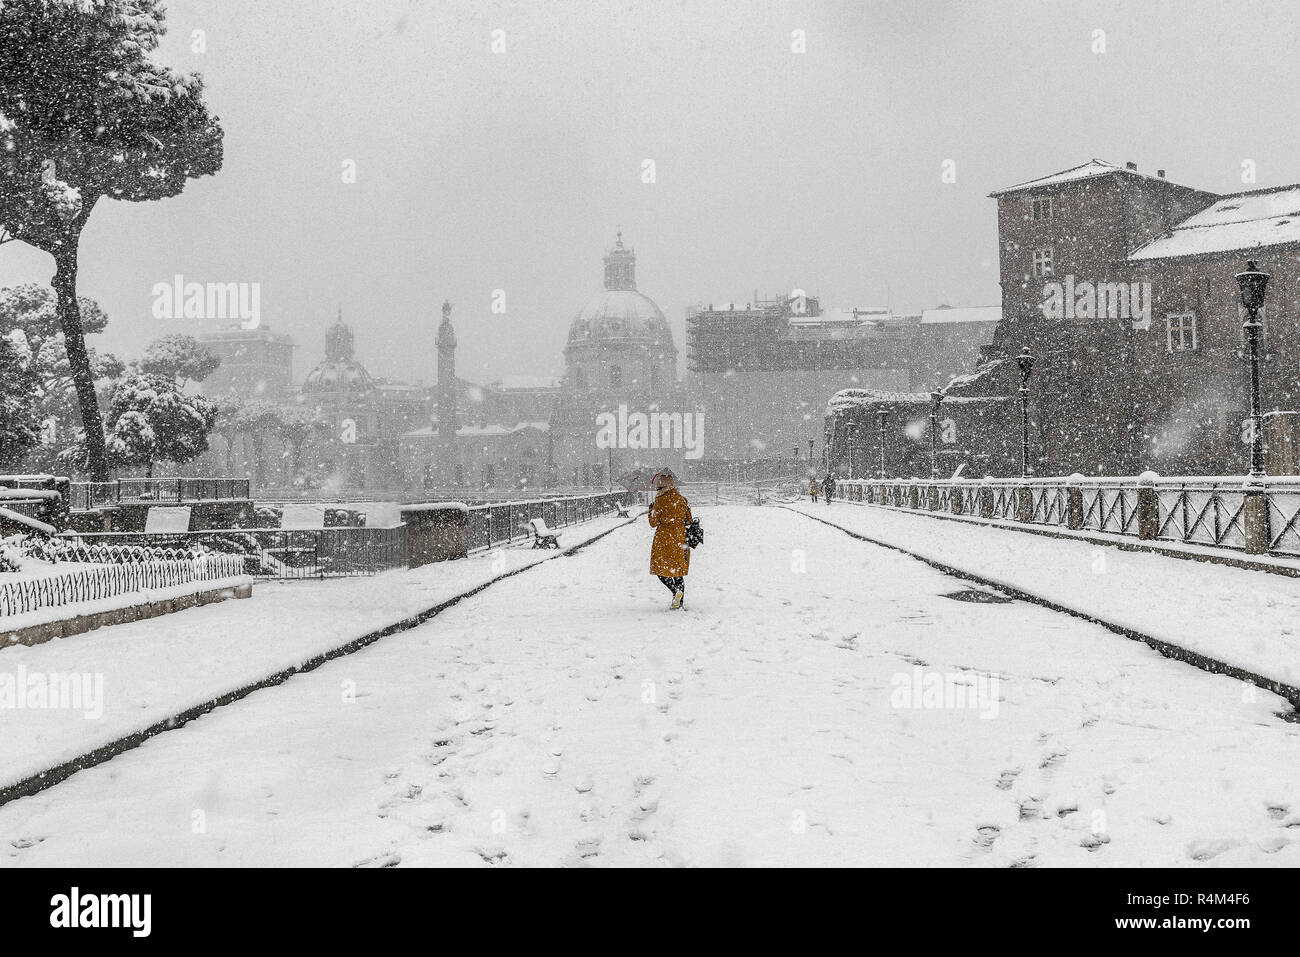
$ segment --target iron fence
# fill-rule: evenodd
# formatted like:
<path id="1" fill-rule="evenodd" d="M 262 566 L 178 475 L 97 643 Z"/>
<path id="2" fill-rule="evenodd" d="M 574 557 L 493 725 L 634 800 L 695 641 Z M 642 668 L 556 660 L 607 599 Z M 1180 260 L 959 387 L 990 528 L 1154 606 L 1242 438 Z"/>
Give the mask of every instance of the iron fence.
<path id="1" fill-rule="evenodd" d="M 238 529 L 185 532 L 70 533 L 61 538 L 87 545 L 115 548 L 138 546 L 227 555 L 239 560 L 241 573 L 264 579 L 293 579 L 371 576 L 381 571 L 408 566 L 407 526 L 391 527 L 337 527 L 295 530 L 269 529 Z"/>
<path id="2" fill-rule="evenodd" d="M 617 491 L 574 497 L 541 499 L 517 502 L 494 503 L 472 506 L 468 510 L 468 549 L 474 551 L 529 538 L 527 527 L 530 520 L 540 518 L 550 528 L 555 529 L 585 521 L 608 513 L 617 505 L 626 505 L 631 502 L 633 492 Z"/>
<path id="3" fill-rule="evenodd" d="M 845 500 L 900 508 L 943 512 L 1011 523 L 1028 523 L 1132 537 L 1287 556 L 1300 556 L 1300 476 L 1270 477 L 1259 480 L 1244 476 L 1162 477 L 1149 472 L 1137 477 L 1088 478 L 1078 475 L 1062 478 L 921 480 L 842 480 L 839 484 Z M 1253 495 L 1259 505 L 1252 514 L 1250 501 Z"/>
<path id="4" fill-rule="evenodd" d="M 1244 522 L 1245 493 L 1238 482 L 1236 488 L 1226 488 L 1214 483 L 1197 483 L 1173 487 L 1157 487 L 1157 498 L 1159 521 L 1157 537 L 1161 539 L 1241 549 L 1245 547 L 1246 541 Z"/>
<path id="5" fill-rule="evenodd" d="M 101 600 L 129 593 L 172 587 L 192 583 L 228 579 L 244 574 L 243 564 L 237 557 L 228 555 L 207 555 L 194 559 L 103 564 L 77 568 L 39 577 L 21 577 L 0 582 L 0 618 L 24 614 L 50 607 Z"/>
<path id="6" fill-rule="evenodd" d="M 71 485 L 71 508 L 83 510 L 121 504 L 182 504 L 201 501 L 250 498 L 250 480 L 229 478 L 124 478 L 106 482 L 78 482 Z"/>

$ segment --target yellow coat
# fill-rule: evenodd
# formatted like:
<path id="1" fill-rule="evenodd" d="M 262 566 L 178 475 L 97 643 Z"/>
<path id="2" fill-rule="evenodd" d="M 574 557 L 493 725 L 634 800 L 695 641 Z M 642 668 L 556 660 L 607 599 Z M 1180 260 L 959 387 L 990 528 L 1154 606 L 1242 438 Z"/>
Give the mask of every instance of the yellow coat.
<path id="1" fill-rule="evenodd" d="M 674 488 L 667 488 L 658 494 L 648 512 L 648 523 L 656 529 L 652 546 L 650 570 L 653 575 L 671 578 L 685 576 L 688 572 L 691 551 L 686 544 L 686 526 L 693 519 L 686 499 Z"/>

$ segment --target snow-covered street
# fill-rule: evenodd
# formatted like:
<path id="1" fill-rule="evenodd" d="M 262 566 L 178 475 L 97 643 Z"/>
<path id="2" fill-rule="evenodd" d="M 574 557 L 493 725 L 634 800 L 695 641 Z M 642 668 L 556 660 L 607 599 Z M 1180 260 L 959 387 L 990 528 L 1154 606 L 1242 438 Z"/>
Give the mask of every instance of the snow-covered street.
<path id="1" fill-rule="evenodd" d="M 685 612 L 668 612 L 668 594 L 646 571 L 651 529 L 641 520 L 584 549 L 505 579 L 420 626 L 237 702 L 34 796 L 0 807 L 0 865 L 166 865 L 1085 865 L 1300 864 L 1300 727 L 1277 718 L 1285 701 L 1171 660 L 1097 626 L 1034 605 L 1004 601 L 915 561 L 784 509 L 726 506 L 699 510 L 709 537 L 693 557 Z"/>

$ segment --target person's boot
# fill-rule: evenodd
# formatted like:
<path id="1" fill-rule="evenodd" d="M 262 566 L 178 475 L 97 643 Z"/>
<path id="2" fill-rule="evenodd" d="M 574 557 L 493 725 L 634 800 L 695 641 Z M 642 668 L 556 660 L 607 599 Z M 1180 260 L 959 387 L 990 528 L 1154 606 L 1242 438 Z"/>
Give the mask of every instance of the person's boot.
<path id="1" fill-rule="evenodd" d="M 684 600 L 684 589 L 674 592 L 673 602 L 670 607 L 674 610 L 681 608 Z"/>

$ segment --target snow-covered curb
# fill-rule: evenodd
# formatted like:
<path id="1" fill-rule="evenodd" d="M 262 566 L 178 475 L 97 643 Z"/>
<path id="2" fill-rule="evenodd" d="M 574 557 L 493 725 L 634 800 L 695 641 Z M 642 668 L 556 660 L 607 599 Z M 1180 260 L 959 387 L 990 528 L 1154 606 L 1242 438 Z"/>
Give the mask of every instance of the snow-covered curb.
<path id="1" fill-rule="evenodd" d="M 211 580 L 196 580 L 168 587 L 127 592 L 95 600 L 48 606 L 22 615 L 7 616 L 0 620 L 0 649 L 13 639 L 13 634 L 24 629 L 74 618 L 105 613 L 139 605 L 158 603 L 199 593 L 231 589 L 253 585 L 251 576 L 241 575 Z"/>

